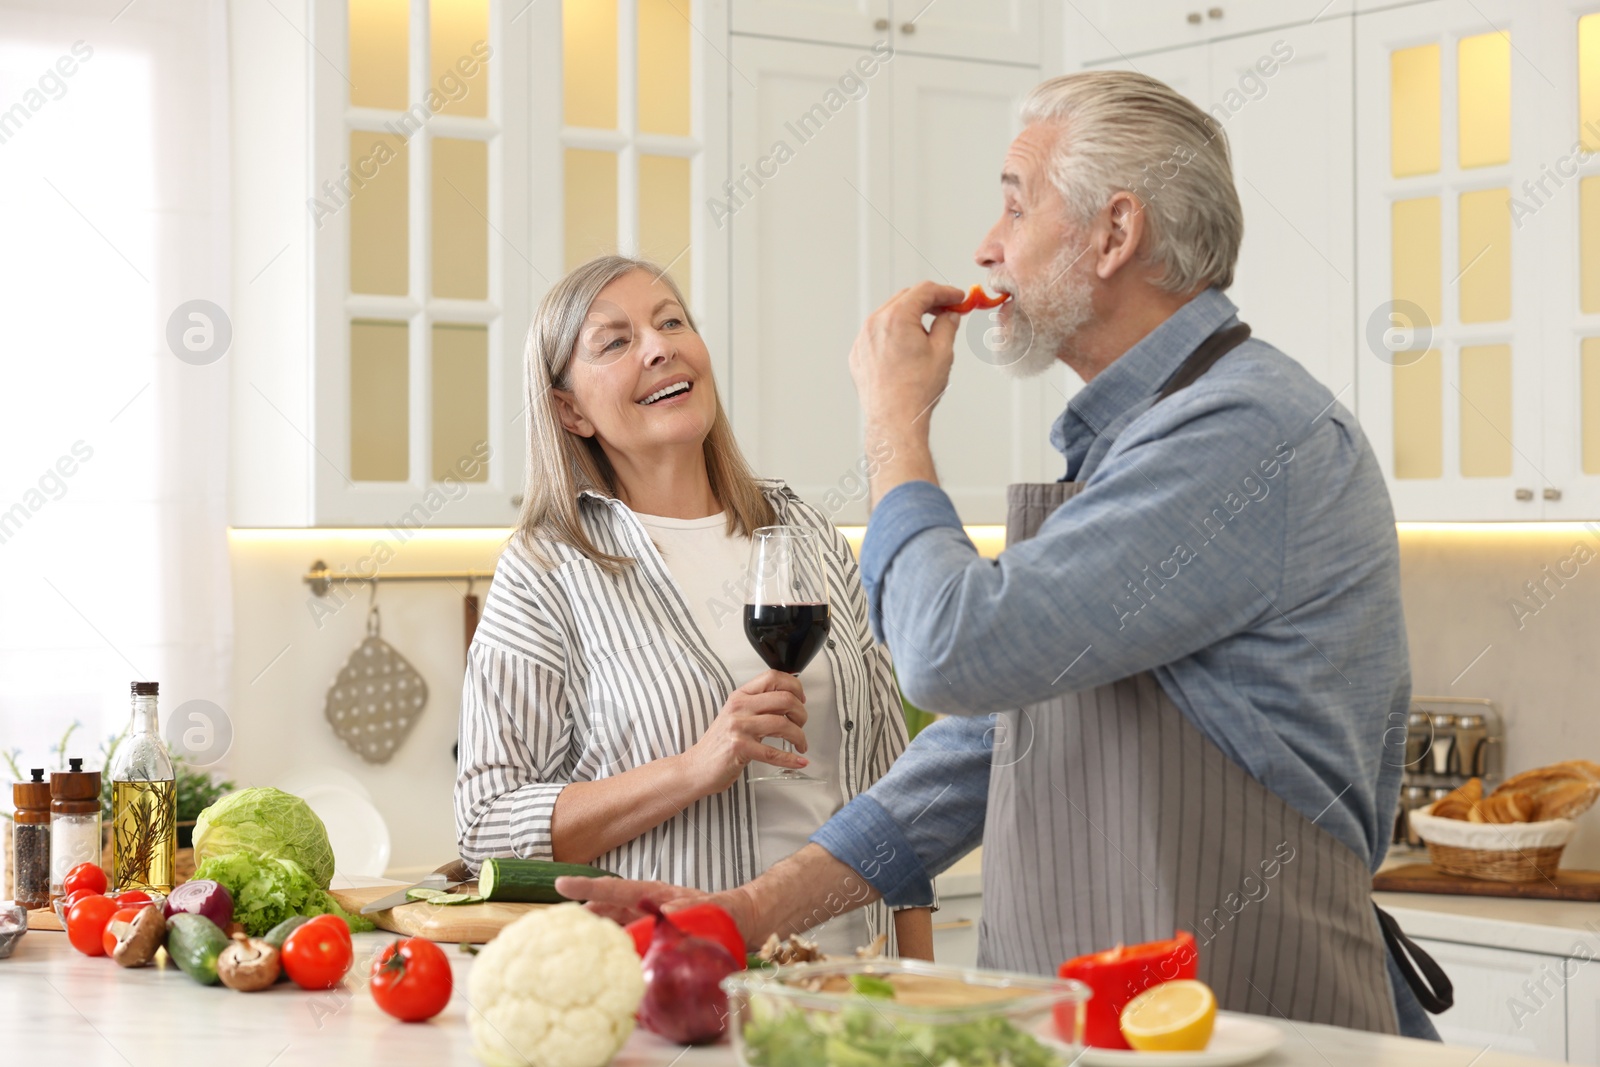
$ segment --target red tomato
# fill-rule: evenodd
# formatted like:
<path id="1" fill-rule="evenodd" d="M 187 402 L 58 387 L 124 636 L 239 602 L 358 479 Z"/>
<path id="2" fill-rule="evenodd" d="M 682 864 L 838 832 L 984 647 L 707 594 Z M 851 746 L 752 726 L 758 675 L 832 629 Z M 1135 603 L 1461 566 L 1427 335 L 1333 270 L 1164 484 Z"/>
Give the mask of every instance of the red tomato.
<path id="1" fill-rule="evenodd" d="M 105 954 L 103 935 L 108 923 L 117 910 L 115 902 L 103 895 L 91 894 L 80 899 L 68 910 L 65 924 L 70 943 L 79 951 L 89 956 L 100 956 Z"/>
<path id="2" fill-rule="evenodd" d="M 118 938 L 134 920 L 142 907 L 147 906 L 151 902 L 147 901 L 137 907 L 119 907 L 111 916 L 103 931 L 102 938 L 103 955 L 109 956 L 113 954 Z"/>
<path id="3" fill-rule="evenodd" d="M 329 989 L 336 985 L 348 971 L 353 961 L 353 948 L 347 924 L 339 916 L 326 915 L 315 918 L 292 931 L 285 941 L 281 951 L 282 966 L 289 977 L 304 989 L 312 990 Z"/>
<path id="4" fill-rule="evenodd" d="M 153 903 L 152 897 L 147 892 L 136 890 L 131 890 L 117 894 L 111 898 L 124 908 Z"/>
<path id="5" fill-rule="evenodd" d="M 62 906 L 62 915 L 75 903 L 79 900 L 96 894 L 87 889 L 80 889 L 73 892 L 64 894 Z"/>
<path id="6" fill-rule="evenodd" d="M 746 959 L 745 941 L 731 915 L 719 906 L 708 902 L 694 905 L 669 913 L 672 922 L 687 934 L 708 940 L 725 947 L 742 969 Z M 641 958 L 647 953 L 655 931 L 655 918 L 647 915 L 627 925 L 624 929 L 633 936 L 636 950 Z"/>
<path id="7" fill-rule="evenodd" d="M 452 994 L 453 976 L 447 956 L 435 943 L 423 938 L 407 938 L 389 944 L 374 962 L 370 973 L 370 985 L 375 1002 L 384 1011 L 402 1021 L 422 1021 L 437 1015 L 447 1004 Z"/>
<path id="8" fill-rule="evenodd" d="M 95 894 L 105 894 L 108 884 L 104 869 L 91 862 L 86 862 L 74 866 L 65 877 L 63 883 L 63 892 L 68 894 L 80 889 L 86 889 Z"/>

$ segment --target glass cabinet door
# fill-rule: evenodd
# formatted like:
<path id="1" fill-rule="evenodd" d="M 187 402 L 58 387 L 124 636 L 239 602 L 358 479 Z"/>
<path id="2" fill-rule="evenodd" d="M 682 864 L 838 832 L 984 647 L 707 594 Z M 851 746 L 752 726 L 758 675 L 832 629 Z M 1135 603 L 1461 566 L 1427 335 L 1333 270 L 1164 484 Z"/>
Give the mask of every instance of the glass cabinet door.
<path id="1" fill-rule="evenodd" d="M 1528 171 L 1537 169 L 1535 70 L 1518 44 L 1525 37 L 1531 50 L 1539 31 L 1513 7 L 1442 0 L 1357 19 L 1358 244 L 1361 249 L 1358 311 L 1365 331 L 1358 366 L 1361 417 L 1391 485 L 1399 519 L 1539 518 L 1543 501 L 1541 391 L 1535 248 L 1514 224 L 1513 197 Z"/>
<path id="2" fill-rule="evenodd" d="M 1517 190 L 1513 211 L 1518 231 L 1534 232 L 1547 242 L 1543 278 L 1547 411 L 1545 462 L 1554 492 L 1546 502 L 1546 515 L 1559 519 L 1600 519 L 1600 2 L 1568 3 L 1551 6 L 1546 69 L 1552 84 L 1546 87 L 1545 142 L 1550 147 L 1530 188 Z"/>
<path id="3" fill-rule="evenodd" d="M 316 251 L 316 451 L 322 468 L 316 481 L 317 515 L 326 524 L 476 525 L 510 523 L 524 465 L 516 417 L 524 404 L 521 361 L 532 287 L 528 181 L 530 32 L 509 24 L 517 5 L 487 0 L 334 0 L 316 5 L 315 194 L 307 201 Z"/>

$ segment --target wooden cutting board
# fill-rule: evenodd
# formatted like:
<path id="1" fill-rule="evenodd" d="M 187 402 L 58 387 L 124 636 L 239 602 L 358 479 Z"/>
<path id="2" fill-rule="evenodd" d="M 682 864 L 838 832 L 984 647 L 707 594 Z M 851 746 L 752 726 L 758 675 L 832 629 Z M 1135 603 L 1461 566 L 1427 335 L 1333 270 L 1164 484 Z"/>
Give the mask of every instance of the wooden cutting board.
<path id="1" fill-rule="evenodd" d="M 1420 863 L 1394 867 L 1376 874 L 1373 879 L 1374 891 L 1505 897 L 1600 902 L 1600 871 L 1559 869 L 1552 878 L 1516 883 L 1471 878 L 1440 872 L 1430 864 Z"/>
<path id="2" fill-rule="evenodd" d="M 506 926 L 533 911 L 551 905 L 492 902 L 477 904 L 437 906 L 422 902 L 413 902 L 367 915 L 380 929 L 446 943 L 487 943 Z M 399 890 L 399 884 L 329 891 L 345 910 L 357 913 L 364 905 Z M 476 882 L 470 882 L 452 891 L 460 893 L 476 893 Z"/>
<path id="3" fill-rule="evenodd" d="M 495 903 L 442 906 L 435 906 L 422 902 L 414 902 L 366 916 L 383 930 L 445 943 L 487 943 L 506 926 L 534 910 L 551 906 L 540 904 Z M 354 914 L 367 904 L 399 890 L 401 885 L 393 885 L 329 890 L 341 907 Z M 64 928 L 51 908 L 44 908 L 28 912 L 29 930 L 60 931 Z M 476 893 L 476 882 L 461 885 L 455 892 Z"/>

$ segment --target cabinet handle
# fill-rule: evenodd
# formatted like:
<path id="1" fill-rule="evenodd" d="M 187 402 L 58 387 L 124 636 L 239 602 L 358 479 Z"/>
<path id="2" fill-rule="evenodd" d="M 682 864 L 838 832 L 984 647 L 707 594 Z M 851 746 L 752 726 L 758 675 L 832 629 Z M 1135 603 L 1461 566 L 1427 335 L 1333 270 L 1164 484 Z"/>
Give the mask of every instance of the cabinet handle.
<path id="1" fill-rule="evenodd" d="M 1534 495 L 1532 490 L 1528 488 L 1518 488 L 1515 492 L 1515 496 L 1516 500 L 1526 502 L 1534 499 Z"/>
<path id="2" fill-rule="evenodd" d="M 1186 17 L 1188 23 L 1192 25 L 1197 25 L 1201 23 L 1203 19 L 1200 12 L 1190 12 Z"/>
<path id="3" fill-rule="evenodd" d="M 889 29 L 890 25 L 890 20 L 886 18 L 877 18 L 874 23 L 874 29 L 880 31 Z"/>
<path id="4" fill-rule="evenodd" d="M 914 22 L 906 22 L 901 25 L 900 32 L 905 35 L 910 35 L 915 33 L 916 28 Z"/>
<path id="5" fill-rule="evenodd" d="M 1559 488 L 1547 487 L 1543 489 L 1543 499 L 1549 501 L 1559 501 L 1562 497 L 1562 492 Z"/>
<path id="6" fill-rule="evenodd" d="M 931 928 L 934 932 L 964 929 L 970 928 L 975 925 L 975 920 L 969 919 L 963 919 L 940 923 L 933 923 Z"/>
<path id="7" fill-rule="evenodd" d="M 1210 19 L 1217 20 L 1221 19 L 1224 13 L 1222 8 L 1218 7 L 1212 7 L 1208 9 L 1207 14 Z"/>

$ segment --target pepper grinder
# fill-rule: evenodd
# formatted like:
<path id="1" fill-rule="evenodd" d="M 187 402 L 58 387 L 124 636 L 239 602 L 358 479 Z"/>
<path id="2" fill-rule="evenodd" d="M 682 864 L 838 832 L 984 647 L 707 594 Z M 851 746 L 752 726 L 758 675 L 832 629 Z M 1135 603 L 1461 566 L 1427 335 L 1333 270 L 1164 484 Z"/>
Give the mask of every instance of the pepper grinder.
<path id="1" fill-rule="evenodd" d="M 16 903 L 29 910 L 47 907 L 50 902 L 50 879 L 51 797 L 49 782 L 44 781 L 44 768 L 33 768 L 31 781 L 13 783 L 14 827 L 13 863 L 14 895 Z"/>
<path id="2" fill-rule="evenodd" d="M 50 779 L 51 870 L 50 893 L 52 901 L 62 896 L 65 877 L 78 864 L 88 862 L 99 864 L 102 848 L 101 815 L 101 773 L 82 771 L 82 758 L 73 758 L 69 760 L 70 770 L 53 772 Z"/>

